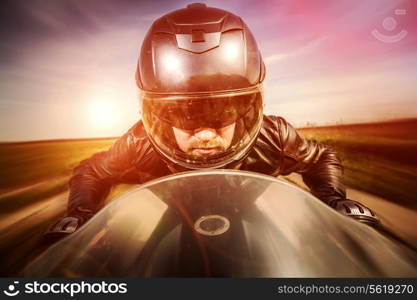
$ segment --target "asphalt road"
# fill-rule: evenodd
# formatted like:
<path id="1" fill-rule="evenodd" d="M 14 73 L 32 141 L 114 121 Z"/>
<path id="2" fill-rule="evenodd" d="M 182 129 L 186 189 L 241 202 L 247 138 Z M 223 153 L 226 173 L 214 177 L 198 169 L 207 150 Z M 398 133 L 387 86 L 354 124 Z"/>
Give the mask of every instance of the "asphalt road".
<path id="1" fill-rule="evenodd" d="M 404 207 L 372 194 L 347 187 L 347 198 L 360 202 L 373 210 L 378 216 L 384 226 L 397 236 L 416 249 L 417 249 L 417 211 Z M 292 174 L 281 179 L 283 179 L 291 182 L 306 190 L 308 190 L 307 186 L 303 183 L 300 175 L 296 174 Z"/>

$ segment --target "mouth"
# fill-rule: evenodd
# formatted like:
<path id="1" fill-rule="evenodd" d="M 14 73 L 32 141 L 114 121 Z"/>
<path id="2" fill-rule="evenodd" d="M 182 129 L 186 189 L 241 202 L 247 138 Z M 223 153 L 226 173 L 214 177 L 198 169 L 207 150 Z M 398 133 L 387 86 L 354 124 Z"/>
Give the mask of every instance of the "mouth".
<path id="1" fill-rule="evenodd" d="M 199 155 L 213 155 L 219 152 L 220 150 L 220 148 L 218 147 L 212 147 L 208 148 L 194 148 L 193 147 L 192 152 Z"/>

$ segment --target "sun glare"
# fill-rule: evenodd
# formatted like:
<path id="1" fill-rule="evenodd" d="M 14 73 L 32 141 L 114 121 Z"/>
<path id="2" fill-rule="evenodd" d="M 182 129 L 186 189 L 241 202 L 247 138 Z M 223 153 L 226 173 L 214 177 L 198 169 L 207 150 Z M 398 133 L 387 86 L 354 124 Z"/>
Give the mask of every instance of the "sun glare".
<path id="1" fill-rule="evenodd" d="M 77 111 L 81 113 L 80 119 L 79 130 L 85 132 L 86 136 L 97 137 L 103 137 L 118 136 L 124 133 L 126 129 L 130 127 L 133 123 L 138 121 L 139 115 L 136 90 L 122 90 L 114 88 L 106 88 L 92 87 L 82 98 L 83 101 L 78 101 L 79 105 Z"/>
<path id="2" fill-rule="evenodd" d="M 113 102 L 104 100 L 102 101 L 95 101 L 90 104 L 89 115 L 89 117 L 94 127 L 104 128 L 108 128 L 113 126 L 115 122 L 115 114 Z"/>

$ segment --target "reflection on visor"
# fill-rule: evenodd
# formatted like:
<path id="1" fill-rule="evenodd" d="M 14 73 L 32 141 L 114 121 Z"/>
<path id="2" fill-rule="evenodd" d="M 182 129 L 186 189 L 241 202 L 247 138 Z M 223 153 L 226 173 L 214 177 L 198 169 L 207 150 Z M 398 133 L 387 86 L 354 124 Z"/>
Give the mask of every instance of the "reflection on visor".
<path id="1" fill-rule="evenodd" d="M 171 126 L 182 129 L 189 130 L 206 127 L 211 128 L 221 128 L 232 124 L 242 117 L 251 109 L 256 98 L 256 94 L 247 94 L 243 95 L 216 98 L 198 99 L 169 100 L 151 99 L 146 99 L 143 104 L 145 110 L 149 112 L 153 117 L 170 124 Z"/>
<path id="2" fill-rule="evenodd" d="M 148 93 L 142 94 L 142 120 L 150 141 L 158 152 L 174 163 L 189 169 L 211 168 L 225 165 L 241 158 L 248 150 L 256 138 L 262 123 L 262 91 L 258 88 L 248 91 L 239 91 L 239 94 L 235 93 L 203 95 L 165 95 Z M 197 138 L 207 144 L 195 144 L 191 137 L 195 135 L 195 131 L 200 129 L 215 129 L 218 135 L 220 129 L 233 124 L 233 136 L 229 136 L 228 143 L 220 147 L 214 137 L 207 140 Z M 194 131 L 192 136 L 189 132 L 183 136 L 175 134 L 174 129 L 186 131 Z M 178 141 L 187 141 L 180 146 Z"/>

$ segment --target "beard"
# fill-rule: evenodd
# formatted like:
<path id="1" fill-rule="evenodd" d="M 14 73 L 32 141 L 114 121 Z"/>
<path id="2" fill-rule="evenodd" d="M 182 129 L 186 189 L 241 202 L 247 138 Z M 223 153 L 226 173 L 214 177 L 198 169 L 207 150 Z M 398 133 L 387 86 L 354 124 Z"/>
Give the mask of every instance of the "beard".
<path id="1" fill-rule="evenodd" d="M 221 137 L 217 136 L 216 138 L 210 140 L 204 141 L 199 140 L 191 144 L 190 150 L 189 150 L 187 154 L 197 158 L 202 158 L 220 154 L 221 153 L 226 151 L 229 145 L 228 144 L 226 140 Z"/>

